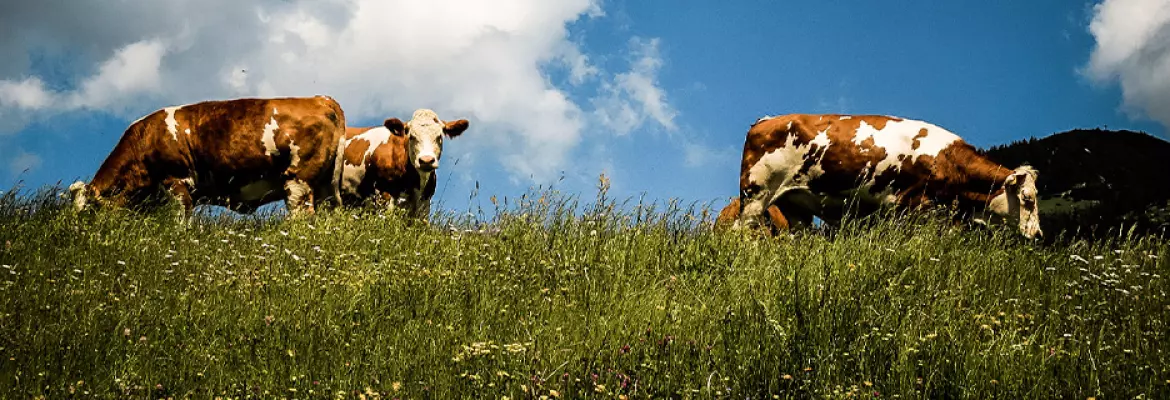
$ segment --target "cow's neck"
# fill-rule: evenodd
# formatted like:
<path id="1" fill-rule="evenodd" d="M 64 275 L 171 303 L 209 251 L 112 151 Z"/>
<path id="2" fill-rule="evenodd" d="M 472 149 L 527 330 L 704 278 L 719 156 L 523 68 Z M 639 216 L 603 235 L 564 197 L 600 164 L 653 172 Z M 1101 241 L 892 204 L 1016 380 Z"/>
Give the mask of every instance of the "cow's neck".
<path id="1" fill-rule="evenodd" d="M 420 201 L 425 188 L 430 180 L 434 179 L 435 173 L 434 171 L 425 172 L 418 169 L 414 166 L 413 162 L 407 161 L 406 174 L 410 178 L 408 186 L 404 188 L 403 200 L 413 206 Z"/>
<path id="2" fill-rule="evenodd" d="M 936 169 L 945 181 L 948 194 L 967 208 L 984 208 L 990 200 L 1004 192 L 1003 183 L 1012 171 L 987 159 L 969 145 L 964 144 L 960 146 L 953 146 L 943 151 L 936 161 Z"/>

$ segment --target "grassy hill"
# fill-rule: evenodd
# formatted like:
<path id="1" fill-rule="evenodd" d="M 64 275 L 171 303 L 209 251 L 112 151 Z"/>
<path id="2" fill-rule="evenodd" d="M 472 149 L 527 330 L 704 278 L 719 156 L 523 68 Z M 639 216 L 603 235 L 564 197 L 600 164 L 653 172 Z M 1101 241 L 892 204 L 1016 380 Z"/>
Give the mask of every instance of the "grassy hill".
<path id="1" fill-rule="evenodd" d="M 474 215 L 441 215 L 429 226 L 410 225 L 393 212 L 339 211 L 302 219 L 204 217 L 186 230 L 173 225 L 168 214 L 144 216 L 122 211 L 74 214 L 54 196 L 5 196 L 0 208 L 0 398 L 198 398 L 740 398 L 877 397 L 950 398 L 1165 398 L 1170 396 L 1170 293 L 1167 240 L 1149 237 L 1111 239 L 1036 247 L 1009 231 L 966 231 L 921 216 L 769 240 L 712 232 L 708 209 L 674 204 L 616 204 L 602 194 L 586 206 L 553 192 L 534 193 L 499 204 L 496 216 L 484 222 Z"/>

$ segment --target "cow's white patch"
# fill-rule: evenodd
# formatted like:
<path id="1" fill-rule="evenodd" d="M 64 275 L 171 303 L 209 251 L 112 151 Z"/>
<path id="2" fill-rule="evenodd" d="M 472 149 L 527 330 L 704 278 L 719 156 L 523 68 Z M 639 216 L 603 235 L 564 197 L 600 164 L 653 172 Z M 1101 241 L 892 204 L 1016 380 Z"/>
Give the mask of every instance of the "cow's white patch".
<path id="1" fill-rule="evenodd" d="M 72 195 L 72 199 L 75 210 L 80 211 L 85 208 L 87 201 L 85 194 L 86 185 L 81 181 L 76 181 L 70 185 L 68 189 Z"/>
<path id="2" fill-rule="evenodd" d="M 748 170 L 748 181 L 761 189 L 745 203 L 741 219 L 753 221 L 765 211 L 766 207 L 789 190 L 807 185 L 808 177 L 800 173 L 800 168 L 811 149 L 809 145 L 800 146 L 795 143 L 796 135 L 789 134 L 784 145 L 766 154 Z"/>
<path id="3" fill-rule="evenodd" d="M 183 131 L 188 135 L 192 134 L 191 133 L 191 130 L 188 128 L 187 128 Z"/>
<path id="4" fill-rule="evenodd" d="M 840 117 L 840 120 L 847 120 L 852 118 L 851 116 L 845 115 Z"/>
<path id="5" fill-rule="evenodd" d="M 239 193 L 240 199 L 247 202 L 258 201 L 266 197 L 276 189 L 275 185 L 268 181 L 263 180 L 251 183 L 240 188 Z"/>
<path id="6" fill-rule="evenodd" d="M 793 123 L 792 121 L 789 121 L 786 126 L 786 131 L 791 131 L 791 130 Z"/>
<path id="7" fill-rule="evenodd" d="M 758 124 L 765 121 L 775 118 L 775 116 L 768 115 L 764 115 L 756 120 L 753 124 L 754 125 Z"/>
<path id="8" fill-rule="evenodd" d="M 267 155 L 272 156 L 279 154 L 279 150 L 277 147 L 275 140 L 275 135 L 276 131 L 279 127 L 275 118 L 276 117 L 271 117 L 269 122 L 265 125 L 262 137 L 262 141 Z"/>
<path id="9" fill-rule="evenodd" d="M 291 159 L 290 166 L 295 168 L 299 163 L 300 159 L 299 148 L 300 147 L 290 140 L 289 146 Z"/>
<path id="10" fill-rule="evenodd" d="M 816 153 L 808 156 L 818 158 L 807 172 L 809 180 L 815 179 L 826 173 L 822 165 L 823 158 L 831 145 L 831 141 L 828 136 L 828 129 L 818 132 L 818 135 L 810 141 L 810 145 L 816 145 Z"/>
<path id="11" fill-rule="evenodd" d="M 279 115 L 279 113 L 277 109 L 277 108 L 274 107 L 273 111 L 273 115 Z"/>
<path id="12" fill-rule="evenodd" d="M 375 151 L 378 147 L 388 142 L 392 133 L 386 127 L 378 127 L 369 130 L 354 138 L 368 141 L 370 144 L 365 151 L 363 158 L 363 164 Z"/>
<path id="13" fill-rule="evenodd" d="M 377 127 L 364 132 L 343 143 L 343 147 L 347 148 L 357 141 L 365 141 L 369 143 L 360 161 L 356 164 L 352 164 L 343 157 L 342 161 L 341 191 L 346 194 L 351 195 L 358 195 L 358 189 L 361 183 L 365 178 L 367 160 L 371 157 L 378 147 L 388 142 L 392 134 L 386 127 Z"/>
<path id="14" fill-rule="evenodd" d="M 166 115 L 165 122 L 167 126 L 168 131 L 172 136 L 174 140 L 178 141 L 177 131 L 178 133 L 178 123 L 175 117 L 175 113 L 183 106 L 177 106 L 171 107 L 164 108 Z"/>
<path id="15" fill-rule="evenodd" d="M 913 120 L 891 121 L 887 122 L 883 129 L 879 130 L 863 121 L 859 125 L 852 141 L 859 146 L 868 139 L 872 138 L 874 147 L 885 149 L 886 157 L 874 167 L 873 178 L 892 168 L 900 170 L 904 159 L 908 157 L 913 163 L 919 157 L 924 155 L 933 157 L 946 147 L 961 139 L 956 135 L 935 125 L 921 121 Z M 923 128 L 927 130 L 927 136 L 918 139 L 918 147 L 914 148 L 915 138 Z"/>

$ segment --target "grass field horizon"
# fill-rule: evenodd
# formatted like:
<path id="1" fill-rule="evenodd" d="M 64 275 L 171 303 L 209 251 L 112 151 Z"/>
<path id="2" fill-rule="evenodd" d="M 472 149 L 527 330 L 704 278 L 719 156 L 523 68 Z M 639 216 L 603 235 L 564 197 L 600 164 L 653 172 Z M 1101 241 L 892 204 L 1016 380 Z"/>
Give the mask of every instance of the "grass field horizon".
<path id="1" fill-rule="evenodd" d="M 427 226 L 410 222 L 398 213 L 369 209 L 326 210 L 309 217 L 202 215 L 187 228 L 176 225 L 170 210 L 147 215 L 123 210 L 75 213 L 54 189 L 0 194 L 0 394 L 5 398 L 752 398 L 1165 398 L 1170 395 L 1170 304 L 1167 280 L 1170 239 L 1120 233 L 1092 239 L 1061 239 L 1047 245 L 1026 241 L 1010 229 L 963 230 L 928 212 L 768 238 L 710 229 L 720 204 L 611 200 L 604 183 L 587 200 L 546 188 L 505 200 L 490 199 L 491 210 L 440 211 Z"/>

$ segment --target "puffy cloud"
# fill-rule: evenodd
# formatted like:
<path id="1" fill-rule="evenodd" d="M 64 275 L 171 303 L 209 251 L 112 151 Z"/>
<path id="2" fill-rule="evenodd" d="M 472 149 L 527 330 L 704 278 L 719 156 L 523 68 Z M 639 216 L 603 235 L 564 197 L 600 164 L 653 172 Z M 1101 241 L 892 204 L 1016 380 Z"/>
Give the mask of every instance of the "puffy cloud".
<path id="1" fill-rule="evenodd" d="M 1122 88 L 1125 105 L 1130 112 L 1147 115 L 1170 129 L 1170 0 L 1106 0 L 1093 7 L 1093 16 L 1088 29 L 1096 41 L 1085 72 L 1098 82 L 1118 81 Z"/>
<path id="2" fill-rule="evenodd" d="M 632 38 L 630 42 L 632 59 L 630 71 L 618 74 L 613 81 L 602 84 L 604 95 L 594 100 L 594 104 L 597 108 L 596 113 L 602 124 L 619 135 L 624 135 L 642 127 L 648 118 L 668 130 L 675 130 L 674 118 L 678 114 L 667 102 L 663 90 L 658 86 L 657 75 L 663 63 L 658 47 L 659 39 Z"/>
<path id="3" fill-rule="evenodd" d="M 65 0 L 14 2 L 0 17 L 0 33 L 21 43 L 0 48 L 0 116 L 13 117 L 6 128 L 24 126 L 19 120 L 84 109 L 100 110 L 131 119 L 167 105 L 210 99 L 250 96 L 301 96 L 327 94 L 339 100 L 350 121 L 378 121 L 389 116 L 407 117 L 416 108 L 434 108 L 443 118 L 471 118 L 472 130 L 459 141 L 484 149 L 516 176 L 553 179 L 596 115 L 609 116 L 609 111 L 596 113 L 583 107 L 631 107 L 617 118 L 621 133 L 628 133 L 649 119 L 673 130 L 674 112 L 655 80 L 662 63 L 656 39 L 632 41 L 631 71 L 613 75 L 597 69 L 578 44 L 569 39 L 567 25 L 576 19 L 603 16 L 597 0 L 501 0 L 481 3 L 455 0 L 410 1 L 350 0 L 127 0 L 111 3 L 78 4 Z M 602 102 L 575 103 L 567 90 L 552 84 L 544 69 L 551 65 L 565 67 L 571 86 L 596 80 L 603 87 Z M 46 75 L 32 61 L 32 53 L 70 65 L 62 71 L 68 78 Z"/>
<path id="4" fill-rule="evenodd" d="M 53 94 L 46 90 L 43 83 L 39 77 L 29 77 L 19 81 L 10 81 L 8 80 L 0 81 L 0 107 L 6 107 L 24 109 L 37 109 L 49 106 L 53 103 Z"/>

